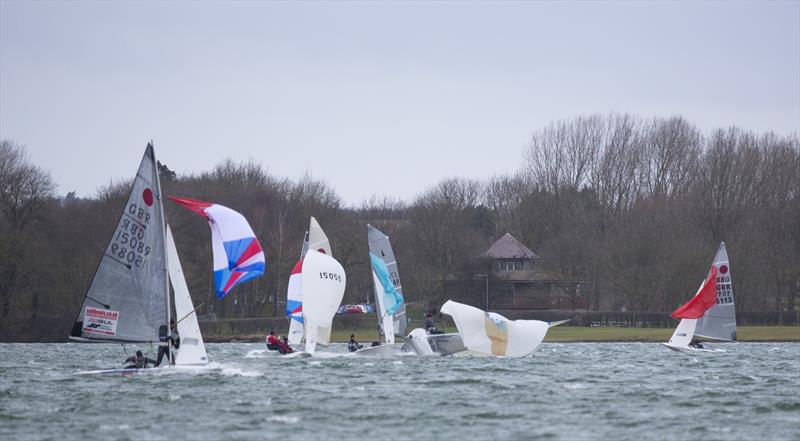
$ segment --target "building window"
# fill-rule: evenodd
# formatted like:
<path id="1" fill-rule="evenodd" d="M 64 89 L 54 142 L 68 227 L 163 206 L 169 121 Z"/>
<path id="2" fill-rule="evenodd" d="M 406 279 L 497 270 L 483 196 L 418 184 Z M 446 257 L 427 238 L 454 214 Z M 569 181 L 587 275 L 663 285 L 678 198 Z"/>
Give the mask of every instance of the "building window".
<path id="1" fill-rule="evenodd" d="M 494 266 L 496 271 L 524 271 L 524 261 L 514 261 L 510 260 L 508 261 L 497 261 Z"/>

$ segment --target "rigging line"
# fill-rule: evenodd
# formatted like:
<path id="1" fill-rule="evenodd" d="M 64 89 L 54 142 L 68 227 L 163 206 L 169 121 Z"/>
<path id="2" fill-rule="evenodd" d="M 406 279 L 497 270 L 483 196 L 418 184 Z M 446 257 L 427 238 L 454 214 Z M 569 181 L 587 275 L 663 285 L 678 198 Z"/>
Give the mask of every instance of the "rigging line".
<path id="1" fill-rule="evenodd" d="M 183 317 L 176 321 L 176 325 L 182 321 L 187 318 L 192 314 L 196 312 L 199 308 L 203 306 L 204 303 L 201 303 L 191 311 L 184 315 Z"/>

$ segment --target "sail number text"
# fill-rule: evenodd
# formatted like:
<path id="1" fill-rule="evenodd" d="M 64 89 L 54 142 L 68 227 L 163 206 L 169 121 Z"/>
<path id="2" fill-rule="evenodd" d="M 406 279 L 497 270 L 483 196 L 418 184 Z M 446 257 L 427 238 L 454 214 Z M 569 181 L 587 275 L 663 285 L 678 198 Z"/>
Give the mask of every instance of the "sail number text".
<path id="1" fill-rule="evenodd" d="M 717 301 L 715 302 L 718 304 L 732 304 L 733 300 L 731 284 L 731 280 L 729 276 L 717 276 L 716 279 Z"/>
<path id="2" fill-rule="evenodd" d="M 342 276 L 338 274 L 334 273 L 326 272 L 320 272 L 319 274 L 321 279 L 335 280 L 341 282 L 342 280 Z"/>
<path id="3" fill-rule="evenodd" d="M 150 254 L 151 248 L 145 245 L 146 228 L 138 223 L 129 219 L 125 216 L 118 228 L 110 247 L 110 253 L 116 258 L 129 264 L 133 264 L 137 267 L 141 267 L 144 262 L 144 258 Z M 133 203 L 129 210 L 132 216 L 143 219 L 145 223 L 149 222 L 150 214 L 138 214 Z"/>

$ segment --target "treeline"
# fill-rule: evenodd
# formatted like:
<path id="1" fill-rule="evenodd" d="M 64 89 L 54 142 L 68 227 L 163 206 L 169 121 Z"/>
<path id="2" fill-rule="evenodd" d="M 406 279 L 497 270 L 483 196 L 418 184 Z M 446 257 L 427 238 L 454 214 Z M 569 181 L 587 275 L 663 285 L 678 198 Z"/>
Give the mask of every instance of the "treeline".
<path id="1" fill-rule="evenodd" d="M 307 175 L 297 181 L 273 176 L 259 163 L 226 161 L 201 174 L 178 176 L 162 163 L 160 168 L 164 193 L 221 203 L 245 214 L 266 251 L 268 269 L 263 277 L 239 287 L 222 302 L 214 297 L 209 228 L 200 218 L 167 201 L 165 206 L 192 295 L 201 313 L 224 317 L 257 317 L 283 313 L 288 275 L 298 256 L 310 215 L 316 216 L 331 240 L 334 255 L 348 271 L 347 303 L 370 301 L 372 289 L 367 256 L 366 223 L 371 223 L 392 237 L 407 299 L 425 308 L 439 307 L 449 281 L 474 281 L 474 288 L 460 293 L 462 300 L 478 304 L 484 282 L 473 277 L 483 270 L 474 258 L 505 232 L 510 232 L 544 258 L 538 265 L 564 279 L 590 281 L 581 290 L 592 310 L 670 311 L 691 296 L 705 275 L 719 241 L 727 242 L 733 272 L 737 309 L 744 311 L 796 310 L 800 296 L 800 141 L 797 135 L 756 134 L 738 128 L 718 129 L 706 135 L 682 118 L 645 118 L 613 114 L 585 116 L 556 122 L 533 133 L 517 173 L 478 180 L 451 178 L 438 182 L 410 201 L 375 197 L 356 206 L 346 206 L 331 185 Z M 51 175 L 28 161 L 24 147 L 7 140 L 0 142 L 0 317 L 0 339 L 65 336 L 127 198 L 131 182 L 109 185 L 88 199 L 72 194 L 56 199 Z"/>

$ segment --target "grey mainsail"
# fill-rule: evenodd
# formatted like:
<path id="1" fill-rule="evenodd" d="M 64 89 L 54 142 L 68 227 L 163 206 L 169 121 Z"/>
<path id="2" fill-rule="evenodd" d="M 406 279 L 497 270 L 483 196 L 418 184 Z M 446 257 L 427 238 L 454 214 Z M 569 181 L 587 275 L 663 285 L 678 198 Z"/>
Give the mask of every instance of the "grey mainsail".
<path id="1" fill-rule="evenodd" d="M 165 331 L 169 318 L 169 306 L 165 244 L 165 223 L 159 178 L 152 144 L 148 144 L 136 175 L 130 195 L 111 239 L 106 248 L 86 295 L 70 337 L 78 340 L 85 339 L 99 341 L 134 342 L 159 342 L 159 331 Z"/>
<path id="2" fill-rule="evenodd" d="M 717 270 L 716 283 L 717 297 L 716 304 L 706 311 L 704 315 L 697 322 L 695 335 L 706 338 L 725 341 L 736 341 L 736 322 L 734 297 L 732 286 L 731 271 L 725 243 L 721 243 L 713 263 Z"/>
<path id="3" fill-rule="evenodd" d="M 383 260 L 386 265 L 387 265 L 392 282 L 399 293 L 403 295 L 402 287 L 395 255 L 388 236 L 373 226 L 368 224 L 368 239 L 370 252 Z M 394 317 L 394 335 L 405 336 L 407 322 L 406 313 L 406 306 L 404 302 L 400 309 Z M 379 322 L 381 321 L 379 316 Z"/>

